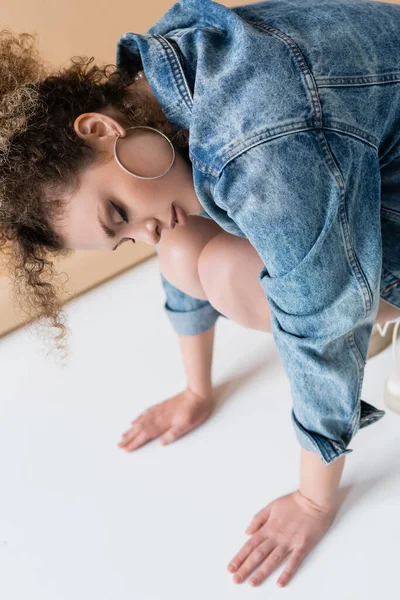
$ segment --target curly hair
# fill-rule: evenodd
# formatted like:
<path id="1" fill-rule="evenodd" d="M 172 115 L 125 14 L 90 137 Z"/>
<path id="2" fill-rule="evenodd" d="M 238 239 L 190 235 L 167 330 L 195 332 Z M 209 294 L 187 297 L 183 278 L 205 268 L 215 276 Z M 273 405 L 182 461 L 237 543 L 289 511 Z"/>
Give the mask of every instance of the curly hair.
<path id="1" fill-rule="evenodd" d="M 65 315 L 56 282 L 53 258 L 69 256 L 74 251 L 65 247 L 63 240 L 53 227 L 64 206 L 60 198 L 77 190 L 80 185 L 80 176 L 86 168 L 103 160 L 104 156 L 86 143 L 74 130 L 74 121 L 81 113 L 116 111 L 123 126 L 146 125 L 157 128 L 184 150 L 180 152 L 187 158 L 188 130 L 176 131 L 159 106 L 142 101 L 138 91 L 129 86 L 142 66 L 140 57 L 133 57 L 128 71 L 111 64 L 88 67 L 95 57 L 73 56 L 69 66 L 52 71 L 51 67 L 39 57 L 35 44 L 36 34 L 18 33 L 3 28 L 0 32 L 0 249 L 12 282 L 13 300 L 28 317 L 28 322 L 40 323 L 46 320 L 60 331 L 55 338 L 57 350 L 67 350 Z"/>

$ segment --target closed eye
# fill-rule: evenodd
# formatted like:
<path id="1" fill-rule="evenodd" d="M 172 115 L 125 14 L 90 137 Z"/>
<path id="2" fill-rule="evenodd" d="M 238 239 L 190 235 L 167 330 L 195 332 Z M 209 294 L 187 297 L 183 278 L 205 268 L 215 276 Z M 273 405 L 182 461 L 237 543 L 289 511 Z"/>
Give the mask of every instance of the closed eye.
<path id="1" fill-rule="evenodd" d="M 124 222 L 129 223 L 129 220 L 126 211 L 121 207 L 112 201 L 110 199 L 110 202 L 115 209 L 123 220 Z M 132 238 L 123 238 L 120 242 L 114 249 L 115 250 L 125 241 L 131 239 L 134 244 L 135 242 L 136 241 Z"/>
<path id="2" fill-rule="evenodd" d="M 110 201 L 111 203 L 118 213 L 123 220 L 124 222 L 129 223 L 129 220 L 125 210 L 123 208 L 116 204 L 112 201 Z"/>

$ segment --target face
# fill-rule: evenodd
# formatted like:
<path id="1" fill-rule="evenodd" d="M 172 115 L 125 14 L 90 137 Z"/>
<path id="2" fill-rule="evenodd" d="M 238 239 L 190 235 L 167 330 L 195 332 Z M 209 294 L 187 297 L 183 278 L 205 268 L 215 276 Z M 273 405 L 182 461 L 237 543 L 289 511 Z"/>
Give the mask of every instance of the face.
<path id="1" fill-rule="evenodd" d="M 131 239 L 153 245 L 157 245 L 162 236 L 162 230 L 170 228 L 173 214 L 173 204 L 183 210 L 187 215 L 200 213 L 203 208 L 195 193 L 191 167 L 175 148 L 175 160 L 170 170 L 162 177 L 146 180 L 135 177 L 126 172 L 117 162 L 114 155 L 114 143 L 117 135 L 122 134 L 117 143 L 117 153 L 121 163 L 129 168 L 121 157 L 129 155 L 129 144 L 135 141 L 130 137 L 137 131 L 145 132 L 149 130 L 127 130 L 113 117 L 100 113 L 84 113 L 75 120 L 75 131 L 90 144 L 106 154 L 110 158 L 85 170 L 81 177 L 79 190 L 69 197 L 63 211 L 63 215 L 57 225 L 57 231 L 62 235 L 67 248 L 75 250 L 115 250 L 125 242 L 131 243 Z M 172 158 L 172 153 L 167 165 L 153 171 L 154 175 L 167 170 Z M 125 146 L 121 156 L 119 149 L 122 142 Z M 153 133 L 160 138 L 159 134 Z M 122 139 L 126 135 L 126 140 Z"/>

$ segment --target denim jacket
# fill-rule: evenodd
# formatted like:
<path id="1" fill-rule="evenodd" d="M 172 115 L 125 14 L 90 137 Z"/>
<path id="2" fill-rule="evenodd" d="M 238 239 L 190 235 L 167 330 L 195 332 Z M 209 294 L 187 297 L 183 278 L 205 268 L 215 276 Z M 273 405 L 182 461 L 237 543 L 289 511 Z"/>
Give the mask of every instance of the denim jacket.
<path id="1" fill-rule="evenodd" d="M 189 156 L 192 163 L 194 188 L 204 210 L 198 215 L 215 220 L 226 232 L 248 239 L 264 262 L 258 278 L 270 305 L 272 334 L 290 384 L 293 403 L 291 418 L 299 444 L 307 450 L 317 452 L 325 465 L 352 451 L 348 446 L 358 430 L 377 421 L 386 413 L 360 399 L 369 340 L 383 290 L 381 278 L 385 274 L 386 298 L 400 310 L 399 273 L 382 266 L 385 248 L 381 238 L 381 176 L 384 168 L 397 163 L 400 172 L 400 6 L 369 0 L 271 0 L 229 8 L 211 0 L 182 0 L 174 4 L 145 34 L 125 33 L 118 42 L 116 65 L 127 69 L 139 55 L 147 78 L 167 117 L 176 128 L 190 130 Z M 177 334 L 195 335 L 211 327 L 221 314 L 208 302 L 183 293 L 161 276 L 167 299 L 165 309 Z M 388 247 L 400 254 L 393 237 Z M 399 269 L 400 258 L 389 257 Z"/>

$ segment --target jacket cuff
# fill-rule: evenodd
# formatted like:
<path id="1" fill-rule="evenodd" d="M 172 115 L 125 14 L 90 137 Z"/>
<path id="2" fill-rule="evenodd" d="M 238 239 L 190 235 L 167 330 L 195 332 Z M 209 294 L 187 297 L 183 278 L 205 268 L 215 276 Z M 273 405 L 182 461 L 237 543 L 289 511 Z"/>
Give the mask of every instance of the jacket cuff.
<path id="1" fill-rule="evenodd" d="M 329 439 L 303 427 L 296 417 L 293 408 L 291 412 L 291 417 L 297 439 L 301 447 L 308 451 L 317 452 L 325 465 L 330 464 L 344 454 L 352 453 L 353 450 L 335 440 Z M 374 423 L 383 417 L 387 412 L 379 409 L 360 399 L 359 408 L 359 415 L 351 439 L 354 437 L 358 430 Z"/>

